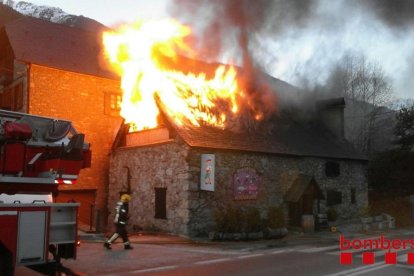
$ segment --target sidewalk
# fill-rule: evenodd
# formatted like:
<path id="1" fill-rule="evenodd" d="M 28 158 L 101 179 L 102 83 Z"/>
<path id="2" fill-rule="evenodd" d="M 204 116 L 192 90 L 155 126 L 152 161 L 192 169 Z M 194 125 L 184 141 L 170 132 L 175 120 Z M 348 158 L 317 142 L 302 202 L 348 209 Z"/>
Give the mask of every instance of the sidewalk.
<path id="1" fill-rule="evenodd" d="M 406 228 L 400 228 L 381 230 L 359 231 L 346 230 L 337 232 L 325 231 L 309 232 L 307 233 L 290 231 L 287 236 L 279 239 L 258 240 L 238 241 L 214 241 L 207 238 L 190 238 L 174 235 L 162 233 L 141 232 L 135 233 L 130 233 L 129 236 L 131 243 L 142 244 L 182 244 L 198 246 L 203 246 L 218 247 L 227 250 L 253 250 L 269 248 L 279 248 L 291 246 L 310 245 L 324 246 L 329 245 L 338 244 L 339 238 L 341 234 L 350 239 L 357 237 L 361 239 L 371 237 L 379 237 L 381 234 L 387 237 L 391 237 L 402 233 L 406 233 L 410 231 L 414 232 L 414 227 L 408 227 Z M 80 231 L 79 235 L 82 242 L 104 242 L 106 238 L 105 234 L 100 234 L 88 233 Z"/>

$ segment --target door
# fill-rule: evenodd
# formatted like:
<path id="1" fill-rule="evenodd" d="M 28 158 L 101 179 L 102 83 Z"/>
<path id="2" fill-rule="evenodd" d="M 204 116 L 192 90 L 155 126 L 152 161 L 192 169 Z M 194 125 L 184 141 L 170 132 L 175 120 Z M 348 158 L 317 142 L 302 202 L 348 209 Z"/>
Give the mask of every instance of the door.
<path id="1" fill-rule="evenodd" d="M 301 211 L 302 207 L 301 204 L 301 200 L 297 202 L 289 202 L 289 225 L 294 226 L 300 227 L 301 225 Z"/>
<path id="2" fill-rule="evenodd" d="M 47 247 L 47 243 L 46 239 L 47 235 L 47 227 L 48 211 L 20 211 L 19 214 L 18 225 L 17 264 L 27 265 L 44 263 L 46 261 Z"/>

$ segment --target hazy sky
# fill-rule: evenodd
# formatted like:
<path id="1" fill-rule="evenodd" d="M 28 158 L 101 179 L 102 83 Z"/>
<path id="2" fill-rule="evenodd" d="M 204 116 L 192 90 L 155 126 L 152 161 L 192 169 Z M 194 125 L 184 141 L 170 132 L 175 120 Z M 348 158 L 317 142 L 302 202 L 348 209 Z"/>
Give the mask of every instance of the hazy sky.
<path id="1" fill-rule="evenodd" d="M 340 62 L 345 53 L 352 51 L 367 57 L 369 61 L 380 65 L 386 76 L 390 76 L 390 82 L 397 97 L 414 98 L 414 0 L 115 0 L 25 0 L 34 4 L 58 7 L 67 13 L 89 17 L 111 27 L 123 22 L 132 22 L 136 19 L 160 18 L 173 15 L 191 26 L 202 24 L 205 32 L 198 37 L 203 48 L 224 56 L 232 54 L 231 47 L 237 48 L 235 54 L 244 58 L 237 41 L 234 37 L 247 30 L 248 47 L 255 46 L 249 54 L 256 63 L 270 74 L 285 81 L 300 86 L 299 80 L 305 76 L 309 82 L 323 83 L 328 78 L 333 66 Z"/>

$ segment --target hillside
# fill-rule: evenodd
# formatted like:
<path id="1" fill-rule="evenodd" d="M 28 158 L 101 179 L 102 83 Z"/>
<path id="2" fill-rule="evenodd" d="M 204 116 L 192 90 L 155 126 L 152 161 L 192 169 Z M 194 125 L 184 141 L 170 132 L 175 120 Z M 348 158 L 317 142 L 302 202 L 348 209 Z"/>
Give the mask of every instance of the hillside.
<path id="1" fill-rule="evenodd" d="M 45 6 L 38 6 L 31 3 L 26 2 L 22 1 L 19 2 L 10 0 L 5 0 L 0 3 L 0 26 L 6 23 L 20 18 L 24 16 L 29 16 L 60 24 L 67 25 L 67 26 L 79 28 L 93 32 L 97 32 L 103 28 L 108 28 L 102 24 L 97 21 L 87 17 L 81 16 L 72 15 L 65 12 L 60 8 Z"/>

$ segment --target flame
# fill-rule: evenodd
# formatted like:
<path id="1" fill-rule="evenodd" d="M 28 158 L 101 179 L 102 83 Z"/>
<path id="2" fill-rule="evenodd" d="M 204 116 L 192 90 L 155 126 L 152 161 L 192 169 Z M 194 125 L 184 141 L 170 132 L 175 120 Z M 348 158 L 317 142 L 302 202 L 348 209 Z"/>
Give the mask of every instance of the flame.
<path id="1" fill-rule="evenodd" d="M 157 127 L 158 123 L 159 107 L 162 106 L 162 110 L 179 125 L 190 123 L 195 127 L 204 124 L 224 128 L 228 122 L 228 117 L 237 115 L 240 110 L 240 103 L 245 97 L 245 93 L 241 90 L 237 77 L 237 70 L 232 66 L 218 65 L 213 76 L 207 77 L 206 73 L 197 74 L 193 72 L 186 73 L 175 68 L 171 69 L 166 60 L 178 61 L 178 52 L 193 56 L 193 51 L 185 41 L 191 34 L 191 28 L 171 19 L 157 21 L 137 22 L 129 26 L 122 26 L 118 30 L 105 32 L 102 37 L 105 48 L 105 55 L 116 71 L 122 76 L 121 85 L 123 92 L 121 107 L 121 115 L 131 127 L 130 131 L 134 131 Z M 258 112 L 254 117 L 259 119 L 263 116 Z"/>

